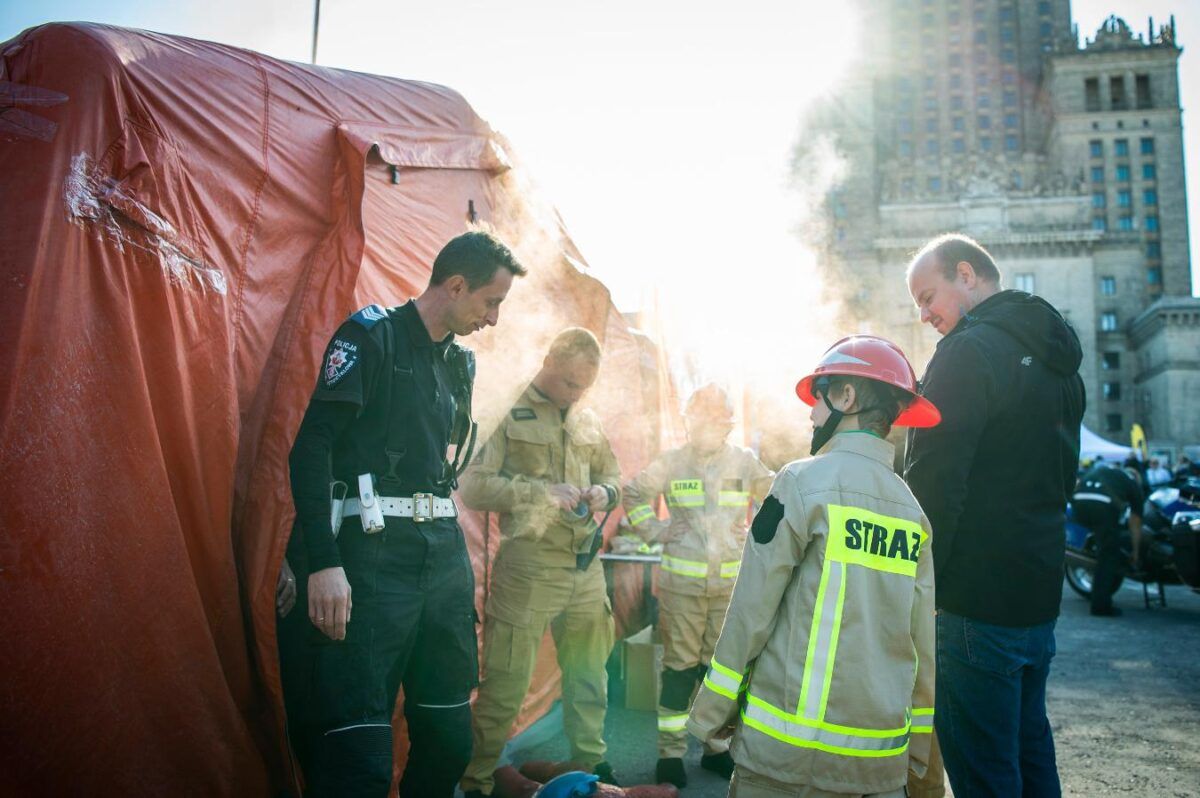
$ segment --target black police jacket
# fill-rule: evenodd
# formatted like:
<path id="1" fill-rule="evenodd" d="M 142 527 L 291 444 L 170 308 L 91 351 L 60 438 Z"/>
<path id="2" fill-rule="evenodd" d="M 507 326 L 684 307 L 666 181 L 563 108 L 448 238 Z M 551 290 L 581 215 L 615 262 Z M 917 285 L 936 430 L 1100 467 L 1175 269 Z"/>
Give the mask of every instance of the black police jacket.
<path id="1" fill-rule="evenodd" d="M 936 427 L 909 431 L 905 461 L 905 478 L 932 523 L 937 607 L 984 622 L 1008 626 L 1033 626 L 1058 617 L 1065 550 L 1065 510 L 1075 485 L 1085 393 L 1078 371 L 1083 354 L 1076 334 L 1057 311 L 1041 298 L 1017 291 L 1003 291 L 978 304 L 939 344 L 922 381 L 925 395 L 941 410 L 942 423 Z"/>

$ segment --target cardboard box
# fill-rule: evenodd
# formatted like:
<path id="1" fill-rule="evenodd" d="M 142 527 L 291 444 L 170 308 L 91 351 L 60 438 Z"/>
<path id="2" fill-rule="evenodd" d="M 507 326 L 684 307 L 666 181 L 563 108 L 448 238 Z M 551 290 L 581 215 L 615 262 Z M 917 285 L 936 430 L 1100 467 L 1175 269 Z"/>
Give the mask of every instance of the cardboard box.
<path id="1" fill-rule="evenodd" d="M 648 627 L 637 634 L 624 641 L 624 660 L 625 706 L 630 709 L 656 712 L 658 704 L 660 676 L 663 656 L 663 647 L 657 640 L 654 627 Z"/>

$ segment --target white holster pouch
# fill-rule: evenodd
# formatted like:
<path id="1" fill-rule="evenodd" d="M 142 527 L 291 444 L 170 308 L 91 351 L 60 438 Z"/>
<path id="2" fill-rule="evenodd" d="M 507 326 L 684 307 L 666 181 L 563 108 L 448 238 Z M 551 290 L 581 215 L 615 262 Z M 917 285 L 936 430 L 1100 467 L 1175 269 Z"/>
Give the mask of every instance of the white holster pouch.
<path id="1" fill-rule="evenodd" d="M 343 511 L 348 488 L 347 483 L 334 480 L 330 485 L 331 526 L 334 538 L 338 536 L 343 517 L 344 517 Z"/>
<path id="2" fill-rule="evenodd" d="M 375 491 L 373 474 L 367 473 L 358 475 L 359 513 L 364 533 L 371 534 L 383 531 L 385 527 L 383 511 L 378 496 Z"/>

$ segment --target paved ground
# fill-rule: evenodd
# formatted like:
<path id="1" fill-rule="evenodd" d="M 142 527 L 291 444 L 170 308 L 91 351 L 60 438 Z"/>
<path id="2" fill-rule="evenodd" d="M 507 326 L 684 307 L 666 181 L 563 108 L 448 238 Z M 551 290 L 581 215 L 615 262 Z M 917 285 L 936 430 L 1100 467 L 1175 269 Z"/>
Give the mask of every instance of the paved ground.
<path id="1" fill-rule="evenodd" d="M 1200 596 L 1178 587 L 1167 588 L 1168 608 L 1143 609 L 1141 591 L 1126 585 L 1116 599 L 1126 612 L 1120 619 L 1092 618 L 1085 602 L 1064 586 L 1063 610 L 1057 633 L 1058 653 L 1049 686 L 1049 702 L 1065 796 L 1121 795 L 1175 798 L 1200 795 Z M 613 707 L 609 714 L 607 728 L 611 759 L 626 784 L 651 782 L 656 758 L 654 714 Z M 514 752 L 514 759 L 563 759 L 567 753 L 556 713 L 539 724 L 523 749 Z M 694 746 L 686 760 L 691 783 L 683 792 L 684 798 L 714 798 L 725 795 L 726 783 L 699 767 L 699 750 Z"/>

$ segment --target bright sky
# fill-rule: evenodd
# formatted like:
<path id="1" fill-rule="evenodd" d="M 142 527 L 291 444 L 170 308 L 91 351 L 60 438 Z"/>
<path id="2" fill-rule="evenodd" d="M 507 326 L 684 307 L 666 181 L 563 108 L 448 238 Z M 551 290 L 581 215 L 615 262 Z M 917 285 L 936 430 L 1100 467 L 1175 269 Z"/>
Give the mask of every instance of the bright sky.
<path id="1" fill-rule="evenodd" d="M 609 285 L 620 308 L 628 310 L 650 304 L 656 287 L 671 338 L 687 334 L 717 377 L 725 372 L 719 360 L 743 360 L 766 340 L 820 319 L 813 304 L 811 258 L 792 233 L 801 214 L 802 200 L 788 185 L 788 165 L 799 116 L 854 54 L 854 22 L 844 3 L 809 0 L 749 0 L 718 4 L 684 0 L 607 0 L 602 4 L 553 0 L 384 2 L 380 0 L 324 0 L 318 58 L 320 64 L 446 84 L 460 91 L 484 118 L 508 137 L 549 200 L 556 205 L 597 276 Z M 179 0 L 0 0 L 0 41 L 45 20 L 91 20 L 226 42 L 291 60 L 308 61 L 311 44 L 312 0 Z M 1145 30 L 1147 15 L 1163 22 L 1174 11 L 1183 44 L 1200 43 L 1200 4 L 1192 0 L 1074 0 L 1073 12 L 1082 34 L 1091 35 L 1110 12 L 1124 16 L 1135 30 Z M 1200 262 L 1200 125 L 1187 129 L 1194 265 Z M 1200 107 L 1200 56 L 1185 51 L 1181 72 L 1185 109 Z M 811 362 L 816 344 L 805 340 L 788 360 Z M 763 354 L 754 369 L 778 369 L 778 361 Z"/>

